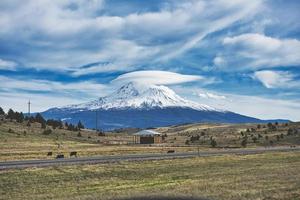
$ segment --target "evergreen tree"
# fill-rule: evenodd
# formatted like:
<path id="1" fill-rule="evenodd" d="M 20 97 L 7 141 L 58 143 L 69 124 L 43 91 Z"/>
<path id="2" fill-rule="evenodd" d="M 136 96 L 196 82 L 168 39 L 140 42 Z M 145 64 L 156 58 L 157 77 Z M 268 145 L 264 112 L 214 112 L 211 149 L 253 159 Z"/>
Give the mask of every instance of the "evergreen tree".
<path id="1" fill-rule="evenodd" d="M 80 120 L 77 125 L 77 126 L 79 130 L 84 129 L 84 126 L 81 122 Z"/>
<path id="2" fill-rule="evenodd" d="M 0 109 L 0 115 L 5 115 L 5 113 L 3 109 L 2 108 L 1 106 Z"/>
<path id="3" fill-rule="evenodd" d="M 46 122 L 46 121 L 42 116 L 40 113 L 37 113 L 34 120 L 35 120 L 35 122 L 41 123 L 41 124 Z"/>
<path id="4" fill-rule="evenodd" d="M 7 114 L 7 118 L 10 119 L 14 119 L 15 115 L 15 112 L 11 109 L 10 108 Z"/>
<path id="5" fill-rule="evenodd" d="M 22 112 L 18 113 L 20 112 L 15 112 L 15 118 L 18 123 L 22 123 L 24 120 L 24 116 Z"/>
<path id="6" fill-rule="evenodd" d="M 44 121 L 42 124 L 41 122 L 41 127 L 42 129 L 46 129 L 46 123 Z"/>

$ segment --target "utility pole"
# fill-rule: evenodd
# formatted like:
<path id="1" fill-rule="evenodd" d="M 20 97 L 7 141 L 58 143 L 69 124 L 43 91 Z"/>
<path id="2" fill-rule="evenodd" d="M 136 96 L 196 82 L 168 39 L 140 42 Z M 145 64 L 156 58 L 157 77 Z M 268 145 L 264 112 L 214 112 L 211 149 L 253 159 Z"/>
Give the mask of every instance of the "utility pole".
<path id="1" fill-rule="evenodd" d="M 98 133 L 98 111 L 96 109 L 96 133 Z"/>
<path id="2" fill-rule="evenodd" d="M 28 106 L 28 115 L 30 118 L 30 107 L 31 103 L 29 99 Z"/>

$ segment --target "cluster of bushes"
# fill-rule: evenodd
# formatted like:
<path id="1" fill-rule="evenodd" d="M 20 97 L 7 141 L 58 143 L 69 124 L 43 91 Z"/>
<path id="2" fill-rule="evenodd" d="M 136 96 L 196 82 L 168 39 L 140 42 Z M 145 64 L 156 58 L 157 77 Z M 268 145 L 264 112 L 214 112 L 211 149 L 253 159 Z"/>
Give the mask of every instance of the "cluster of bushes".
<path id="1" fill-rule="evenodd" d="M 84 126 L 81 122 L 80 120 L 77 125 L 72 125 L 74 124 L 68 123 L 66 121 L 65 125 L 66 129 L 72 131 L 81 131 L 79 130 L 84 129 Z"/>
<path id="2" fill-rule="evenodd" d="M 292 134 L 297 135 L 299 133 L 298 129 L 294 128 L 295 129 L 289 128 L 287 132 L 287 135 L 294 135 Z"/>
<path id="3" fill-rule="evenodd" d="M 200 140 L 200 136 L 198 135 L 194 136 L 191 136 L 190 141 L 192 142 L 199 141 Z"/>

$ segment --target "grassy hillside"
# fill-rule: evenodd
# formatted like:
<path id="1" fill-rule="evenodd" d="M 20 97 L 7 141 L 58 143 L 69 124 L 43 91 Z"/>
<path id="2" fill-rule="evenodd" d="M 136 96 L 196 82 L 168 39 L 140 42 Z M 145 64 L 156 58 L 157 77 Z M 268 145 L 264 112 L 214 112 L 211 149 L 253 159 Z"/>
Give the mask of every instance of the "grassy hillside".
<path id="1" fill-rule="evenodd" d="M 242 141 L 246 139 L 247 143 L 246 146 L 250 147 L 263 146 L 286 145 L 300 145 L 300 122 L 295 123 L 263 124 L 202 124 L 204 123 L 196 124 L 190 124 L 178 126 L 164 127 L 156 129 L 157 131 L 168 135 L 167 142 L 172 143 L 180 144 L 199 145 L 202 147 L 210 147 L 212 139 L 216 141 L 217 147 L 221 147 L 236 148 L 242 147 Z"/>
<path id="2" fill-rule="evenodd" d="M 259 199 L 278 200 L 287 200 L 300 199 L 300 152 L 290 152 L 288 153 L 269 153 L 256 155 L 238 156 L 224 156 L 200 158 L 157 161 L 135 162 L 134 163 L 122 162 L 118 164 L 108 164 L 41 168 L 37 168 L 21 170 L 0 171 L 0 199 L 6 200 L 13 199 L 90 199 L 119 199 L 126 198 L 130 199 L 134 196 L 143 196 L 143 198 L 151 196 L 178 196 L 225 200 L 229 199 L 236 200 L 255 200 Z"/>
<path id="3" fill-rule="evenodd" d="M 56 154 L 63 153 L 68 158 L 71 151 L 77 151 L 79 156 L 113 155 L 120 154 L 149 153 L 158 153 L 165 152 L 169 149 L 175 149 L 172 147 L 164 147 L 153 145 L 154 146 L 144 145 L 127 145 L 127 143 L 132 143 L 133 137 L 123 133 L 117 134 L 109 134 L 105 136 L 100 136 L 94 132 L 85 130 L 80 131 L 80 137 L 78 136 L 78 132 L 70 131 L 62 129 L 55 129 L 48 135 L 43 134 L 44 129 L 40 129 L 41 125 L 38 123 L 32 124 L 30 128 L 26 127 L 26 122 L 20 124 L 15 122 L 5 121 L 0 122 L 0 161 L 11 160 L 40 159 L 53 159 Z M 176 147 L 176 151 L 194 151 L 195 147 L 184 146 L 182 147 Z M 47 152 L 53 152 L 53 156 L 47 156 Z"/>
<path id="4" fill-rule="evenodd" d="M 178 152 L 189 151 L 195 151 L 199 148 L 202 150 L 212 150 L 211 140 L 216 140 L 216 148 L 240 148 L 243 140 L 247 137 L 247 147 L 252 148 L 257 146 L 292 145 L 300 145 L 300 131 L 297 133 L 288 134 L 288 130 L 298 130 L 300 127 L 299 123 L 279 124 L 270 129 L 267 125 L 260 125 L 259 129 L 256 124 L 193 124 L 178 126 L 159 128 L 155 129 L 165 135 L 165 139 L 163 144 L 151 145 L 133 145 L 133 138 L 132 134 L 133 130 L 124 130 L 108 133 L 104 136 L 99 136 L 96 132 L 91 130 L 71 131 L 63 129 L 53 129 L 49 126 L 42 130 L 40 123 L 32 123 L 30 127 L 26 126 L 27 122 L 19 123 L 9 120 L 0 121 L 0 161 L 9 160 L 38 159 L 52 159 L 56 154 L 63 153 L 68 158 L 70 151 L 77 151 L 79 156 L 111 155 L 118 154 L 149 153 L 159 153 L 166 152 L 170 149 L 174 149 Z M 47 152 L 53 152 L 53 156 L 47 157 Z M 43 133 L 49 129 L 52 133 Z M 253 137 L 258 139 L 254 142 Z"/>

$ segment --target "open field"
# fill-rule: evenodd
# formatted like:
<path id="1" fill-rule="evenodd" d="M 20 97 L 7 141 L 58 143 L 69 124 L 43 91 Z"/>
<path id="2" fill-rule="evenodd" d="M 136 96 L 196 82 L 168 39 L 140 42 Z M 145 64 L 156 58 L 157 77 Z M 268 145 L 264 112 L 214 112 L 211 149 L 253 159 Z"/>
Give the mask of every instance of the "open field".
<path id="1" fill-rule="evenodd" d="M 11 122 L 7 120 L 0 122 L 0 161 L 36 159 L 52 159 L 57 153 L 63 153 L 67 156 L 72 151 L 76 151 L 80 157 L 85 156 L 108 155 L 134 154 L 141 153 L 164 153 L 173 148 L 177 152 L 186 152 L 197 151 L 198 149 L 208 151 L 212 150 L 210 142 L 212 137 L 217 143 L 217 148 L 240 148 L 243 137 L 248 137 L 247 148 L 253 148 L 259 146 L 271 146 L 270 142 L 272 141 L 272 146 L 280 145 L 281 146 L 300 145 L 300 134 L 295 134 L 287 135 L 288 129 L 299 129 L 299 123 L 281 124 L 277 125 L 276 130 L 270 130 L 265 125 L 261 125 L 261 129 L 257 129 L 257 124 L 193 124 L 178 126 L 157 128 L 156 130 L 166 135 L 165 139 L 163 144 L 147 145 L 133 145 L 133 136 L 125 131 L 117 133 L 111 132 L 106 134 L 106 136 L 100 136 L 93 131 L 89 130 L 84 130 L 80 131 L 80 137 L 77 132 L 60 129 L 52 130 L 52 133 L 45 135 L 39 123 L 32 124 L 30 128 L 26 126 L 26 122 L 22 123 Z M 52 157 L 47 156 L 47 152 L 54 152 Z M 191 140 L 198 135 L 198 140 Z M 257 141 L 253 142 L 252 138 L 257 138 Z M 252 131 L 247 132 L 247 129 Z"/>
<path id="2" fill-rule="evenodd" d="M 129 198 L 135 196 L 142 196 L 146 197 L 153 196 L 179 196 L 210 199 L 231 199 L 235 200 L 268 199 L 284 199 L 291 200 L 300 198 L 300 152 L 289 152 L 287 153 L 268 153 L 255 155 L 239 156 L 234 155 L 199 158 L 136 162 L 132 163 L 126 162 L 121 162 L 117 164 L 108 164 L 38 168 L 19 170 L 0 171 L 0 199 L 71 199 L 114 199 Z"/>
<path id="3" fill-rule="evenodd" d="M 126 141 L 132 141 L 132 137 L 124 134 L 103 136 L 98 136 L 95 132 L 89 131 L 81 131 L 81 137 L 78 137 L 76 132 L 58 129 L 53 131 L 53 133 L 46 135 L 42 134 L 43 130 L 39 128 L 39 124 L 34 125 L 29 129 L 23 124 L 12 122 L 5 122 L 0 125 L 0 161 L 15 160 L 40 159 L 51 159 L 54 157 L 47 157 L 47 152 L 53 152 L 53 156 L 59 153 L 64 153 L 68 158 L 68 153 L 72 151 L 77 151 L 79 156 L 114 155 L 144 153 L 162 153 L 168 151 L 168 149 L 174 149 L 174 147 L 168 146 L 163 147 L 160 145 L 125 145 Z M 187 146 L 182 146 L 180 147 L 176 147 L 176 151 L 180 152 L 194 151 L 198 148 Z M 98 141 L 107 141 L 114 142 L 117 144 L 104 144 Z M 13 132 L 8 132 L 9 128 L 13 130 Z M 118 142 L 125 143 L 123 144 L 118 144 Z"/>

